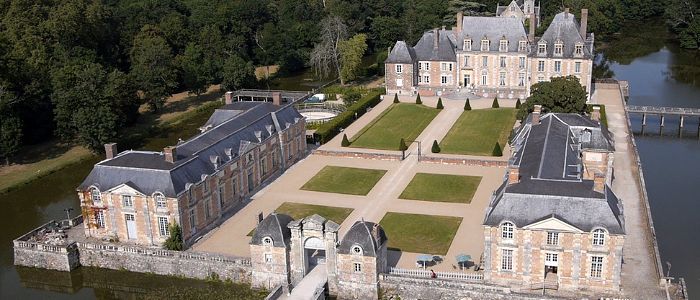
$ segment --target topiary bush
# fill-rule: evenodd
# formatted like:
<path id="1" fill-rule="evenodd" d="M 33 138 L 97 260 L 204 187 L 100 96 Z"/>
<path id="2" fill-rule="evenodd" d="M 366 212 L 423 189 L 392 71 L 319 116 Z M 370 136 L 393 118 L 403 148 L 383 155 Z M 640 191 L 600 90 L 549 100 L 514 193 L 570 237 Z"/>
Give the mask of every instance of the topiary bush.
<path id="1" fill-rule="evenodd" d="M 170 235 L 163 244 L 163 247 L 168 250 L 182 251 L 183 249 L 182 231 L 180 225 L 176 223 L 171 223 L 169 226 Z"/>
<path id="2" fill-rule="evenodd" d="M 502 150 L 498 142 L 496 142 L 493 150 L 492 153 L 493 156 L 499 156 L 499 157 L 503 155 Z"/>
<path id="3" fill-rule="evenodd" d="M 395 96 L 393 100 L 393 103 L 398 103 L 400 102 L 397 94 L 395 94 Z"/>
<path id="4" fill-rule="evenodd" d="M 416 98 L 416 99 L 415 103 L 418 104 L 422 104 L 422 101 L 419 93 Z"/>
<path id="5" fill-rule="evenodd" d="M 521 102 L 520 98 L 518 98 L 516 102 L 515 107 L 516 109 L 520 109 L 521 105 L 522 105 Z"/>
<path id="6" fill-rule="evenodd" d="M 408 148 L 406 144 L 404 139 L 402 137 L 400 140 L 400 144 L 399 149 L 400 151 L 404 151 L 408 149 Z"/>
<path id="7" fill-rule="evenodd" d="M 500 107 L 498 101 L 497 97 L 495 97 L 492 103 L 492 108 L 498 108 Z"/>
<path id="8" fill-rule="evenodd" d="M 438 140 L 434 140 L 434 143 L 432 145 L 431 152 L 434 153 L 440 153 L 441 150 L 437 141 Z"/>
<path id="9" fill-rule="evenodd" d="M 471 99 L 467 98 L 465 103 L 464 110 L 466 111 L 470 111 L 472 109 L 470 105 L 470 100 Z"/>
<path id="10" fill-rule="evenodd" d="M 436 106 L 437 109 L 442 109 L 444 108 L 441 98 L 439 98 Z"/>
<path id="11" fill-rule="evenodd" d="M 346 147 L 350 146 L 350 141 L 348 139 L 346 134 L 344 134 L 343 137 L 341 144 L 342 147 Z"/>

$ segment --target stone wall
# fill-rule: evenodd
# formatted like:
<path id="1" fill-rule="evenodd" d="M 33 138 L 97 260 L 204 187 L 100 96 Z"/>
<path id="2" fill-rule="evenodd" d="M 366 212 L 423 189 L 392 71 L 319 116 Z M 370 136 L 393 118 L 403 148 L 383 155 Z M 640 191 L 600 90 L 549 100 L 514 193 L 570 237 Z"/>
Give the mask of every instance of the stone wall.
<path id="1" fill-rule="evenodd" d="M 422 155 L 420 159 L 421 162 L 434 163 L 444 164 L 459 165 L 477 166 L 492 167 L 507 167 L 509 162 L 505 161 L 496 160 L 478 159 L 474 159 L 464 158 L 431 156 L 427 155 Z"/>
<path id="2" fill-rule="evenodd" d="M 402 158 L 401 154 L 385 153 L 375 153 L 355 151 L 344 151 L 322 150 L 318 149 L 313 151 L 313 154 L 327 156 L 351 158 L 373 159 L 376 160 L 401 160 Z"/>
<path id="3" fill-rule="evenodd" d="M 33 243 L 24 243 L 15 241 L 14 250 L 14 264 L 22 266 L 41 268 L 69 272 L 79 266 L 79 260 L 78 251 L 75 243 L 65 246 L 52 246 Z"/>

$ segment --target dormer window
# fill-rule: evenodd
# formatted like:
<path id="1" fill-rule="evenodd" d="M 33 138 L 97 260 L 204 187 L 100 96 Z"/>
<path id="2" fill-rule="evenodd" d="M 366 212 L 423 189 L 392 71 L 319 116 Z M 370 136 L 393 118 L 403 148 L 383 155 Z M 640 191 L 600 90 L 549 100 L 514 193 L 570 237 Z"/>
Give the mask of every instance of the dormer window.
<path id="1" fill-rule="evenodd" d="M 272 241 L 271 237 L 264 237 L 262 240 L 262 244 L 266 246 L 271 246 L 273 241 Z"/>
<path id="2" fill-rule="evenodd" d="M 351 249 L 351 253 L 355 255 L 362 255 L 363 252 L 361 247 L 357 245 L 354 245 Z"/>
<path id="3" fill-rule="evenodd" d="M 575 47 L 574 56 L 579 56 L 577 57 L 583 56 L 583 45 L 581 44 L 576 44 Z"/>
<path id="4" fill-rule="evenodd" d="M 472 49 L 472 40 L 470 39 L 465 39 L 464 42 L 464 51 L 471 51 Z"/>
<path id="5" fill-rule="evenodd" d="M 156 205 L 157 208 L 166 208 L 167 206 L 166 200 L 163 194 L 159 193 L 155 193 L 157 194 L 154 194 L 154 198 Z"/>
<path id="6" fill-rule="evenodd" d="M 512 240 L 514 237 L 514 224 L 510 222 L 504 222 L 501 226 L 501 235 L 502 239 Z"/>
<path id="7" fill-rule="evenodd" d="M 604 229 L 602 229 L 598 228 L 600 229 L 595 229 L 593 232 L 592 242 L 593 246 L 604 246 L 605 242 L 605 235 L 606 233 Z"/>
<path id="8" fill-rule="evenodd" d="M 93 203 L 97 203 L 101 202 L 101 196 L 100 191 L 96 188 L 92 188 L 90 191 L 91 198 Z"/>
<path id="9" fill-rule="evenodd" d="M 537 54 L 540 55 L 546 55 L 547 52 L 546 47 L 546 43 L 539 43 L 538 46 L 538 50 Z"/>
<path id="10" fill-rule="evenodd" d="M 557 42 L 555 45 L 554 50 L 554 55 L 557 56 L 562 56 L 563 52 L 563 44 L 561 42 Z"/>
<path id="11" fill-rule="evenodd" d="M 526 52 L 527 50 L 527 41 L 519 41 L 519 45 L 518 50 L 520 52 Z"/>
<path id="12" fill-rule="evenodd" d="M 481 43 L 481 51 L 489 51 L 489 40 L 482 40 Z"/>
<path id="13" fill-rule="evenodd" d="M 508 50 L 508 41 L 506 40 L 500 40 L 499 45 L 499 51 L 502 52 L 507 52 Z"/>

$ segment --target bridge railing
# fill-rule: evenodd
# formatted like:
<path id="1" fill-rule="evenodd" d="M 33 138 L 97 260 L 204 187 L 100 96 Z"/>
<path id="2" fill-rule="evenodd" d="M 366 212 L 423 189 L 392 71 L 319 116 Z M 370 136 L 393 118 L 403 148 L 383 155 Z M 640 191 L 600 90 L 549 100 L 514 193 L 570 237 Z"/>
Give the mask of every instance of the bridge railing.
<path id="1" fill-rule="evenodd" d="M 463 281 L 476 282 L 481 282 L 485 279 L 482 273 L 451 272 L 435 272 L 437 279 L 443 279 Z M 405 269 L 390 267 L 389 274 L 393 275 L 409 277 L 424 278 L 432 278 L 432 272 L 427 270 L 415 269 Z"/>
<path id="2" fill-rule="evenodd" d="M 696 108 L 691 108 L 669 107 L 649 106 L 627 105 L 627 111 L 630 113 L 639 113 L 662 114 L 670 114 L 692 116 L 700 116 L 700 109 Z"/>

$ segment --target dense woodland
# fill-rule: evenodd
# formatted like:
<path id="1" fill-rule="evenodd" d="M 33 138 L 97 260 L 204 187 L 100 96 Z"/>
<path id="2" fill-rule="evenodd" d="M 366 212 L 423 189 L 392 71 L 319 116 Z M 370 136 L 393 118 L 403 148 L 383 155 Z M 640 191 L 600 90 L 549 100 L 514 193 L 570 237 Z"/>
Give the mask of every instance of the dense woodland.
<path id="1" fill-rule="evenodd" d="M 465 1 L 460 0 L 157 0 L 0 0 L 0 157 L 9 158 L 24 145 L 30 145 L 56 138 L 98 150 L 103 142 L 115 140 L 120 130 L 134 122 L 140 105 L 148 104 L 152 110 L 158 110 L 168 96 L 177 91 L 204 92 L 210 84 L 222 83 L 225 89 L 255 87 L 254 66 L 280 65 L 280 75 L 312 66 L 314 47 L 325 40 L 323 25 L 335 19 L 343 24 L 345 38 L 349 41 L 345 48 L 379 53 L 379 61 L 386 57 L 386 48 L 399 39 L 415 43 L 425 30 L 443 25 L 454 25 L 454 13 L 462 9 L 468 15 L 492 15 L 498 0 Z M 590 10 L 589 30 L 601 37 L 616 32 L 626 20 L 643 20 L 666 13 L 670 25 L 678 33 L 683 46 L 697 48 L 700 37 L 700 20 L 694 20 L 697 3 L 674 0 L 670 3 L 647 0 L 566 0 L 562 1 L 541 1 L 544 25 L 565 5 L 577 14 L 584 7 Z"/>

